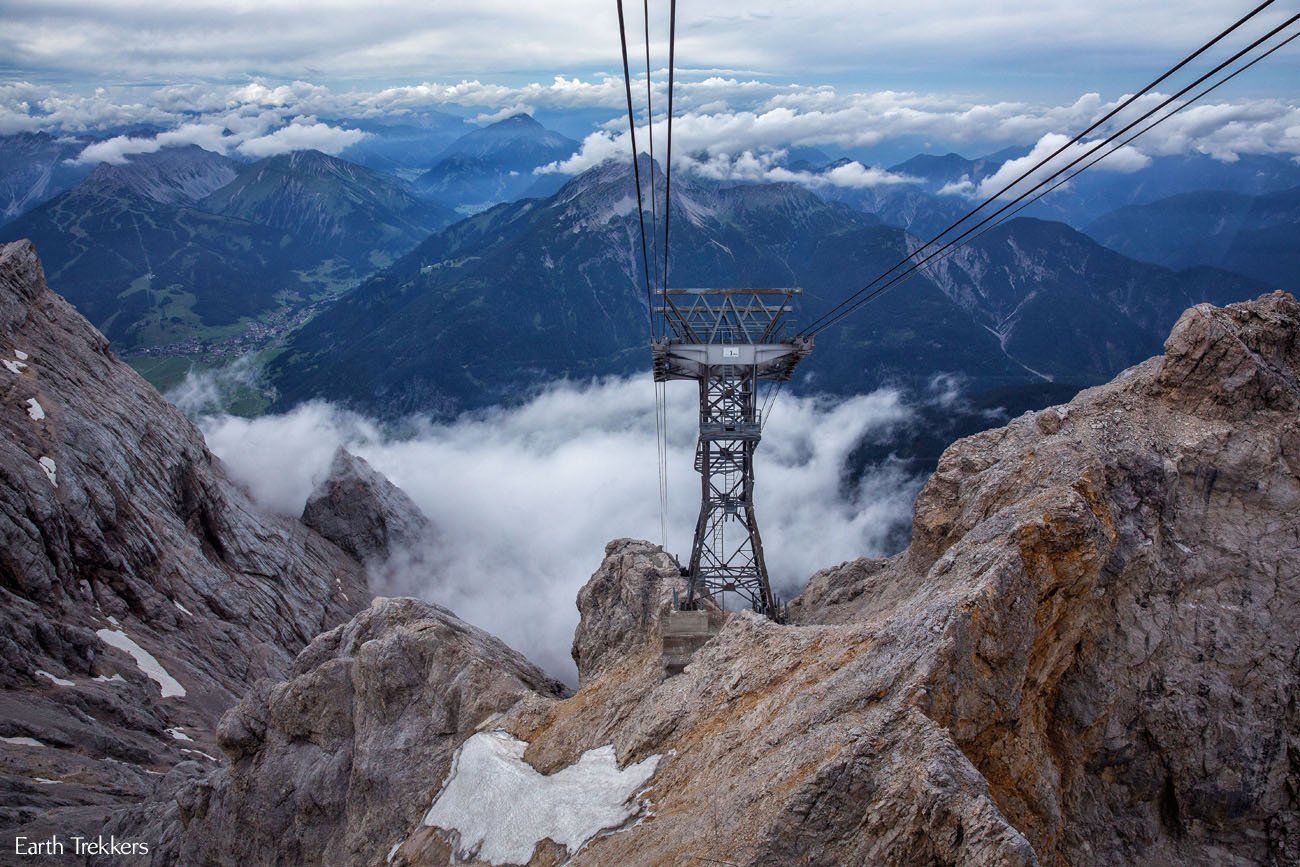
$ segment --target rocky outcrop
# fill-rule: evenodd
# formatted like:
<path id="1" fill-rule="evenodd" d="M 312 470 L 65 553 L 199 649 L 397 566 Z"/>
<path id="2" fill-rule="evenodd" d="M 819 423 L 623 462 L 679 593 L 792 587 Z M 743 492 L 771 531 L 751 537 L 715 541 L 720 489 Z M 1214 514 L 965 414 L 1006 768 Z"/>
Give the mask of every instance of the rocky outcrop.
<path id="1" fill-rule="evenodd" d="M 0 248 L 0 602 L 0 639 L 6 664 L 0 675 L 0 821 L 4 833 L 92 833 L 113 807 L 143 797 L 175 763 L 191 760 L 214 767 L 213 727 L 222 712 L 259 677 L 280 676 L 311 638 L 343 621 L 369 601 L 363 571 L 353 559 L 301 524 L 265 514 L 231 481 L 194 426 L 112 353 L 103 337 L 47 286 L 33 245 L 20 241 Z"/>
<path id="2" fill-rule="evenodd" d="M 649 543 L 618 539 L 579 598 L 581 622 L 573 645 L 582 685 L 571 697 L 503 645 L 437 607 L 386 599 L 310 644 L 283 683 L 263 681 L 220 725 L 226 768 L 178 765 L 160 787 L 163 799 L 120 817 L 110 829 L 158 840 L 159 863 L 493 864 L 930 864 L 1049 865 L 1295 863 L 1300 860 L 1300 712 L 1297 700 L 1300 650 L 1300 303 L 1278 292 L 1247 304 L 1189 309 L 1158 356 L 1072 401 L 953 444 L 917 499 L 911 546 L 893 559 L 852 561 L 814 575 L 785 625 L 733 612 L 676 677 L 662 674 L 658 629 L 678 578 L 673 560 Z"/>
<path id="3" fill-rule="evenodd" d="M 683 599 L 687 587 L 676 561 L 659 547 L 643 541 L 620 538 L 607 544 L 602 564 L 580 591 L 577 600 L 580 619 L 572 646 L 572 656 L 578 668 L 580 683 L 585 683 L 625 657 L 631 649 L 656 631 L 661 616 L 671 603 L 675 590 Z"/>
<path id="4" fill-rule="evenodd" d="M 1167 343 L 1167 353 L 1076 399 L 952 445 L 917 500 L 911 547 L 892 559 L 849 562 L 815 575 L 784 625 L 734 612 L 678 676 L 662 676 L 656 627 L 672 578 L 670 560 L 647 543 L 619 540 L 580 597 L 582 621 L 573 651 L 583 673 L 580 692 L 568 700 L 522 700 L 490 719 L 458 750 L 484 793 L 536 773 L 566 780 L 609 754 L 619 774 L 654 768 L 645 788 L 611 824 L 564 847 L 536 816 L 547 804 L 521 803 L 522 825 L 489 814 L 500 802 L 457 800 L 465 770 L 428 783 L 424 804 L 433 808 L 400 836 L 392 863 L 432 864 L 519 851 L 518 827 L 533 828 L 531 864 L 672 864 L 711 861 L 751 865 L 890 863 L 1033 865 L 1295 863 L 1300 857 L 1297 682 L 1300 647 L 1300 478 L 1295 417 L 1300 395 L 1300 304 L 1282 293 L 1228 308 L 1196 307 L 1184 314 Z M 528 798 L 560 797 L 529 782 Z"/>
<path id="5" fill-rule="evenodd" d="M 399 552 L 418 554 L 434 543 L 434 527 L 408 495 L 363 460 L 339 446 L 332 460 L 328 474 L 309 496 L 302 514 L 302 522 L 365 564 L 380 564 Z"/>
<path id="6" fill-rule="evenodd" d="M 175 794 L 163 812 L 149 807 L 121 818 L 111 830 L 131 838 L 166 840 L 154 853 L 154 864 L 378 864 L 416 827 L 450 765 L 453 751 L 482 724 L 526 698 L 545 703 L 565 694 L 562 686 L 496 639 L 464 623 L 443 608 L 409 599 L 378 599 L 353 620 L 315 639 L 298 657 L 286 682 L 263 681 L 222 720 L 217 738 L 230 766 L 214 774 L 169 780 Z"/>
<path id="7" fill-rule="evenodd" d="M 1293 863 L 1300 857 L 1297 685 L 1300 650 L 1300 472 L 1295 453 L 1300 379 L 1300 304 L 1281 292 L 1248 304 L 1189 309 L 1169 337 L 1167 352 L 1071 402 L 953 444 L 917 501 L 912 546 L 892 560 L 851 562 L 814 576 L 785 627 L 737 613 L 679 676 L 662 681 L 655 673 L 653 636 L 633 641 L 571 700 L 548 705 L 540 719 L 516 712 L 502 724 L 529 744 L 527 758 L 542 770 L 567 766 L 584 751 L 611 742 L 623 763 L 664 755 L 651 783 L 653 819 L 590 842 L 575 863 L 683 863 L 702 857 L 742 864 L 814 863 L 1080 864 Z M 589 634 L 627 617 L 614 606 L 583 611 Z"/>

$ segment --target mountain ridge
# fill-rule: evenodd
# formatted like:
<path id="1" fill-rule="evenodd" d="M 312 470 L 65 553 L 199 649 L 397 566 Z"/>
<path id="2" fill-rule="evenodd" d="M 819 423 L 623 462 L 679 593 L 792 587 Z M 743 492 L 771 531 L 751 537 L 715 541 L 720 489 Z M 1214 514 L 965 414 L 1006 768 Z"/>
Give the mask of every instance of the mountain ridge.
<path id="1" fill-rule="evenodd" d="M 494 862 L 651 865 L 714 859 L 737 865 L 918 863 L 939 864 L 1288 863 L 1300 854 L 1291 743 L 1300 678 L 1291 662 L 1300 651 L 1300 556 L 1293 514 L 1300 499 L 1300 302 L 1278 292 L 1222 309 L 1203 303 L 1183 312 L 1158 355 L 1074 399 L 952 444 L 916 501 L 911 546 L 893 558 L 853 560 L 815 573 L 781 625 L 748 611 L 709 613 L 709 637 L 677 675 L 664 673 L 665 623 L 684 583 L 675 560 L 651 542 L 617 538 L 578 597 L 581 619 L 573 640 L 581 687 L 573 696 L 528 676 L 514 656 L 444 609 L 411 600 L 381 600 L 304 650 L 286 682 L 253 691 L 225 717 L 220 742 L 227 762 L 213 774 L 177 771 L 152 800 L 118 815 L 110 830 L 160 840 L 169 863 L 205 858 L 243 864 L 273 850 L 350 865 Z M 601 804 L 610 797 L 620 809 L 591 826 L 573 820 L 572 802 Z M 306 773 L 319 763 L 322 743 L 338 763 L 326 780 Z"/>

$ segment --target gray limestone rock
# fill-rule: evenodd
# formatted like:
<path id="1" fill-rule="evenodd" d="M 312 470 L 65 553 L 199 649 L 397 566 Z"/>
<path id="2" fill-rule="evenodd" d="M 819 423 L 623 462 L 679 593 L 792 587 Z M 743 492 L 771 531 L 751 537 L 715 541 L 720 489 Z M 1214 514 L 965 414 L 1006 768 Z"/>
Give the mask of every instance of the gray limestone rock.
<path id="1" fill-rule="evenodd" d="M 577 601 L 580 617 L 572 647 L 572 656 L 578 668 L 580 681 L 584 683 L 624 656 L 648 634 L 653 634 L 664 610 L 672 603 L 674 590 L 684 597 L 687 586 L 675 561 L 658 546 L 638 540 L 620 539 L 606 544 L 604 561 L 579 593 Z"/>
<path id="2" fill-rule="evenodd" d="M 96 537 L 67 503 L 92 478 L 114 478 L 113 460 L 128 462 L 148 503 L 157 482 L 134 456 L 168 454 L 122 417 L 106 414 L 119 439 L 70 452 L 39 437 L 69 427 L 72 386 L 49 390 L 46 419 L 29 418 L 0 465 L 14 476 L 22 507 L 0 505 L 0 531 L 21 542 L 26 519 L 54 545 L 5 547 L 0 584 L 22 613 L 4 627 L 14 655 L 79 680 L 113 654 L 92 637 L 101 622 L 75 595 L 87 593 L 155 650 L 193 695 L 211 679 L 233 694 L 232 671 L 267 674 L 222 721 L 215 735 L 225 761 L 171 763 L 152 800 L 118 815 L 107 829 L 156 841 L 156 864 L 451 864 L 483 827 L 489 836 L 562 823 L 576 803 L 458 802 L 454 828 L 422 824 L 468 740 L 479 733 L 522 754 L 456 772 L 507 776 L 461 780 L 494 791 L 526 777 L 520 792 L 549 792 L 541 774 L 581 792 L 607 778 L 591 751 L 622 768 L 654 767 L 637 804 L 571 849 L 545 834 L 527 838 L 532 864 L 945 865 L 1300 864 L 1300 701 L 1300 304 L 1282 292 L 1246 304 L 1189 309 L 1158 356 L 1070 402 L 952 444 L 917 499 L 911 546 L 894 558 L 847 562 L 814 575 L 783 626 L 745 612 L 731 613 L 677 676 L 663 676 L 658 623 L 679 579 L 672 559 L 650 543 L 618 539 L 578 599 L 581 621 L 573 646 L 582 685 L 573 697 L 504 645 L 434 605 L 385 599 L 310 642 L 279 681 L 286 641 L 265 634 L 302 623 L 299 584 L 218 570 L 244 560 L 250 524 L 266 529 L 196 442 L 190 457 L 201 469 L 170 470 L 172 506 Z M 121 705 L 122 722 L 106 726 L 89 689 L 74 688 L 78 709 L 33 724 L 57 755 L 77 749 L 146 766 L 147 733 L 173 721 L 167 699 Z M 158 586 L 208 606 L 205 622 L 230 625 L 229 648 L 205 669 L 186 651 L 184 627 L 163 645 Z M 183 558 L 232 598 L 274 599 L 283 610 L 237 619 L 236 604 L 211 605 L 189 577 L 161 581 L 156 564 Z M 300 528 L 280 540 L 284 560 L 338 549 Z M 21 672 L 8 674 L 3 697 L 24 700 L 46 689 Z M 49 451 L 58 461 L 58 489 L 34 459 Z M 21 379 L 5 397 L 16 407 L 35 390 Z M 255 664 L 245 644 L 251 634 L 272 648 Z M 128 669 L 133 697 L 158 684 Z M 116 501 L 119 520 L 141 506 L 126 496 Z M 59 341 L 28 340 L 48 360 Z M 382 536 L 364 519 L 359 537 L 372 544 Z M 167 444 L 193 434 L 176 419 Z M 35 810 L 42 792 L 13 788 Z M 77 802 L 97 809 L 92 788 Z"/>
<path id="3" fill-rule="evenodd" d="M 214 727 L 219 716 L 258 678 L 284 675 L 294 655 L 314 636 L 346 619 L 369 600 L 361 565 L 300 523 L 264 514 L 228 476 L 192 424 L 110 351 L 106 340 L 46 284 L 34 247 L 25 241 L 0 246 L 0 635 L 5 665 L 0 676 L 0 799 L 1 833 L 93 834 L 113 807 L 143 798 L 176 763 L 190 760 L 215 768 Z"/>
<path id="4" fill-rule="evenodd" d="M 229 765 L 207 776 L 177 777 L 170 781 L 170 801 L 123 815 L 111 829 L 121 835 L 166 841 L 155 851 L 154 864 L 379 864 L 422 818 L 448 769 L 454 749 L 479 726 L 525 699 L 546 702 L 565 695 L 564 688 L 497 639 L 462 622 L 444 608 L 410 599 L 378 599 L 350 622 L 318 637 L 299 655 L 286 682 L 264 681 L 223 718 L 217 736 Z"/>
<path id="5" fill-rule="evenodd" d="M 303 523 L 368 565 L 381 563 L 398 551 L 418 553 L 434 544 L 435 528 L 410 498 L 383 475 L 376 471 L 364 460 L 341 447 L 335 453 L 327 476 L 309 496 L 302 515 Z"/>

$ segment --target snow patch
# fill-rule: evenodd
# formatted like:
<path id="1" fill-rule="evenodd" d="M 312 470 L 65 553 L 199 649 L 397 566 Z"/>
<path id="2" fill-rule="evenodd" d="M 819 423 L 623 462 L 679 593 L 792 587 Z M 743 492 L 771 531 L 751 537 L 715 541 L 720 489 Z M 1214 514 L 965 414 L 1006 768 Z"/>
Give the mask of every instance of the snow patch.
<path id="1" fill-rule="evenodd" d="M 585 752 L 574 764 L 551 775 L 542 775 L 522 759 L 528 744 L 504 732 L 479 732 L 464 742 L 455 754 L 448 780 L 423 819 L 423 824 L 458 833 L 456 857 L 467 860 L 473 857 L 492 864 L 526 864 L 538 843 L 548 838 L 566 847 L 571 855 L 599 833 L 621 828 L 642 809 L 635 797 L 654 773 L 660 757 L 656 755 L 620 770 L 612 744 Z"/>
<path id="2" fill-rule="evenodd" d="M 172 727 L 165 730 L 174 740 L 189 741 L 194 740 L 186 734 L 184 732 L 180 727 Z"/>
<path id="3" fill-rule="evenodd" d="M 181 748 L 180 752 L 185 753 L 192 754 L 201 756 L 213 762 L 217 762 L 218 760 L 205 752 L 195 749 Z"/>
<path id="4" fill-rule="evenodd" d="M 35 675 L 46 678 L 57 686 L 67 687 L 76 686 L 73 681 L 61 678 L 43 670 L 36 670 Z"/>
<path id="5" fill-rule="evenodd" d="M 5 360 L 2 363 L 4 367 L 12 373 L 19 374 L 27 365 L 21 362 Z"/>
<path id="6" fill-rule="evenodd" d="M 47 417 L 43 408 L 36 398 L 30 398 L 25 401 L 28 407 L 27 411 L 31 419 L 35 421 L 40 421 Z"/>
<path id="7" fill-rule="evenodd" d="M 180 603 L 177 601 L 173 600 L 173 605 L 179 610 L 183 613 L 188 616 L 193 617 L 193 614 Z"/>
<path id="8" fill-rule="evenodd" d="M 41 747 L 47 747 L 48 745 L 34 738 L 22 736 L 15 737 L 0 737 L 0 742 L 7 743 L 13 745 L 19 745 Z"/>
<path id="9" fill-rule="evenodd" d="M 159 684 L 162 697 L 183 697 L 187 694 L 183 686 L 170 675 L 154 657 L 121 631 L 102 629 L 95 631 L 100 640 L 129 654 L 135 661 L 139 669 L 147 676 Z"/>
<path id="10" fill-rule="evenodd" d="M 111 676 L 106 676 L 102 675 L 91 678 L 95 682 L 104 683 L 125 682 L 125 679 L 119 674 L 116 673 Z"/>
<path id="11" fill-rule="evenodd" d="M 50 784 L 58 784 L 62 781 L 39 777 L 33 777 L 33 781 L 39 784 L 49 785 Z"/>
<path id="12" fill-rule="evenodd" d="M 57 478 L 57 469 L 55 461 L 51 458 L 47 456 L 42 456 L 37 460 L 52 485 L 57 488 L 58 487 Z"/>
<path id="13" fill-rule="evenodd" d="M 20 361 L 27 361 L 30 357 L 28 353 L 20 350 L 15 350 L 14 353 L 15 357 Z"/>

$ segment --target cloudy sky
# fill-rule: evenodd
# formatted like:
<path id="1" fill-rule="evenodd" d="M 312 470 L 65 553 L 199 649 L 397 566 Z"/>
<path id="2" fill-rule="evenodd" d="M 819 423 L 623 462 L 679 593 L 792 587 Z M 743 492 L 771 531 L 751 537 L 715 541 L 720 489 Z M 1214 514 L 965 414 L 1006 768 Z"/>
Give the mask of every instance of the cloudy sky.
<path id="1" fill-rule="evenodd" d="M 388 84 L 484 77 L 516 84 L 557 74 L 576 75 L 616 71 L 619 58 L 615 6 L 611 0 L 509 1 L 497 0 L 184 0 L 4 0 L 0 44 L 12 78 L 85 85 L 168 84 L 183 80 L 302 79 L 334 84 L 368 81 Z M 684 3 L 679 4 L 678 60 L 687 67 L 729 69 L 803 83 L 827 83 L 857 89 L 917 89 L 972 92 L 999 99 L 1034 97 L 1060 100 L 1091 89 L 1116 92 L 1175 56 L 1183 54 L 1255 4 L 1255 0 L 1166 0 L 1141 4 L 1114 0 L 1012 0 L 967 4 L 928 0 L 910 2 L 754 0 L 742 4 Z M 652 5 L 660 50 L 665 33 L 667 2 L 659 0 Z M 1276 88 L 1293 79 L 1277 68 L 1269 77 Z M 1274 23 L 1286 16 L 1281 10 L 1267 14 Z"/>
<path id="2" fill-rule="evenodd" d="M 0 134 L 30 129 L 76 133 L 141 122 L 170 129 L 162 145 L 189 142 L 254 158 L 302 146 L 339 153 L 365 134 L 344 121 L 400 119 L 434 107 L 480 123 L 517 111 L 570 116 L 570 135 L 597 132 L 574 171 L 617 150 L 624 143 L 599 131 L 617 129 L 622 93 L 615 4 L 610 0 L 423 2 L 412 0 L 0 0 Z M 678 63 L 682 150 L 707 149 L 725 174 L 734 159 L 775 147 L 804 144 L 849 153 L 958 149 L 972 155 L 984 148 L 1037 142 L 1045 135 L 1069 133 L 1250 9 L 1255 0 L 1173 0 L 1137 4 L 1115 0 L 1021 0 L 961 5 L 932 0 L 907 3 L 768 0 L 722 5 L 679 3 Z M 1241 152 L 1300 153 L 1299 41 L 1243 76 L 1148 147 L 1153 152 L 1200 150 L 1229 160 Z M 651 3 L 654 64 L 657 76 L 665 60 L 666 0 Z M 1216 60 L 1292 12 L 1270 9 L 1224 45 Z M 88 162 L 122 153 L 117 145 L 85 155 Z M 629 3 L 630 24 L 639 33 L 639 4 Z"/>

